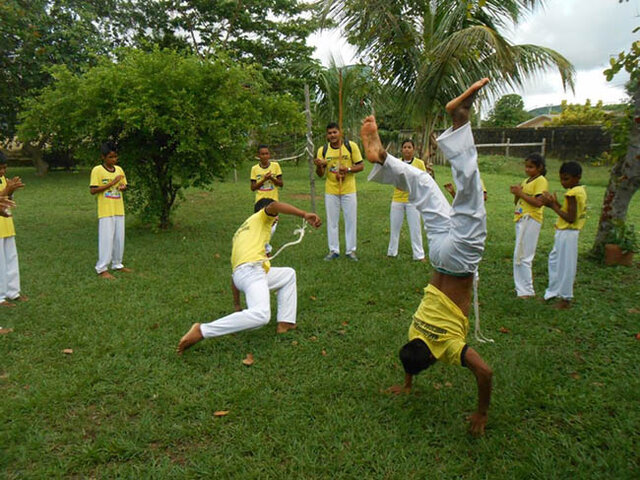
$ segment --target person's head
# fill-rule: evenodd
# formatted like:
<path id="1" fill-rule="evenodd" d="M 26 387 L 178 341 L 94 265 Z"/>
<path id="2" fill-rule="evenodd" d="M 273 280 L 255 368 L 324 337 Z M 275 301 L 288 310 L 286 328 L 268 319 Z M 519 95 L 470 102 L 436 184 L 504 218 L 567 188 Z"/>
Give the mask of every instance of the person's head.
<path id="1" fill-rule="evenodd" d="M 436 362 L 436 359 L 424 341 L 418 338 L 416 338 L 405 344 L 400 350 L 399 356 L 404 368 L 405 372 L 412 375 L 415 375 L 428 368 Z"/>
<path id="2" fill-rule="evenodd" d="M 270 204 L 274 202 L 275 200 L 271 198 L 262 198 L 255 203 L 254 208 L 254 213 L 256 213 L 268 206 Z"/>
<path id="3" fill-rule="evenodd" d="M 4 176 L 6 172 L 7 168 L 7 159 L 5 155 L 0 151 L 0 176 Z"/>
<path id="4" fill-rule="evenodd" d="M 258 154 L 260 161 L 261 164 L 266 165 L 268 164 L 271 157 L 271 155 L 270 150 L 268 146 L 264 144 L 262 144 L 258 146 Z"/>
<path id="5" fill-rule="evenodd" d="M 405 160 L 409 160 L 413 159 L 415 150 L 415 145 L 412 139 L 407 139 L 403 141 L 401 149 L 402 151 L 403 159 Z"/>
<path id="6" fill-rule="evenodd" d="M 335 122 L 330 122 L 326 128 L 326 137 L 328 141 L 332 147 L 336 147 L 339 143 L 340 139 L 340 134 L 341 136 L 339 125 Z"/>
<path id="7" fill-rule="evenodd" d="M 570 162 L 565 162 L 561 165 L 559 173 L 561 183 L 564 188 L 571 188 L 577 186 L 580 182 L 582 171 L 581 165 L 577 162 L 573 161 L 568 161 Z"/>
<path id="8" fill-rule="evenodd" d="M 104 164 L 110 167 L 112 167 L 117 164 L 118 160 L 118 155 L 117 150 L 114 143 L 110 141 L 108 141 L 101 144 L 100 149 L 101 158 Z"/>
<path id="9" fill-rule="evenodd" d="M 531 178 L 536 177 L 540 175 L 544 176 L 547 173 L 545 160 L 543 156 L 537 153 L 530 153 L 525 159 L 525 172 L 527 176 Z"/>

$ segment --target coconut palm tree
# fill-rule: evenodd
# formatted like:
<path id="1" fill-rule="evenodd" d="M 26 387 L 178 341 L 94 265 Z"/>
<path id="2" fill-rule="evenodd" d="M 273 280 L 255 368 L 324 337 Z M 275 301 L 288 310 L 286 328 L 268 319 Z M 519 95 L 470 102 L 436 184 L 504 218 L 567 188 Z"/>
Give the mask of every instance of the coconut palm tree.
<path id="1" fill-rule="evenodd" d="M 565 58 L 554 50 L 534 45 L 513 45 L 502 33 L 512 22 L 516 24 L 537 6 L 545 3 L 541 0 L 319 0 L 326 18 L 337 23 L 344 31 L 348 39 L 383 81 L 394 88 L 410 122 L 424 129 L 425 139 L 434 128 L 438 113 L 443 112 L 446 102 L 460 93 L 466 86 L 483 77 L 492 78 L 488 90 L 495 94 L 508 88 L 520 87 L 525 79 L 535 73 L 555 67 L 560 74 L 563 87 L 573 88 L 574 68 Z"/>

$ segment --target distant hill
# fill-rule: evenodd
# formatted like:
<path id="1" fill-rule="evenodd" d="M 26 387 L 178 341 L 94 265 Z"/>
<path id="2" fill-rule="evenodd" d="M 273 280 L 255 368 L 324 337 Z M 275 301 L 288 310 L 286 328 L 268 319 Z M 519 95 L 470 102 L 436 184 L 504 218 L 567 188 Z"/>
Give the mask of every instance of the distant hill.
<path id="1" fill-rule="evenodd" d="M 552 106 L 546 106 L 527 111 L 533 117 L 544 114 L 557 114 L 561 113 L 561 105 L 556 105 Z M 607 111 L 612 111 L 612 112 L 624 110 L 627 104 L 612 104 L 608 105 L 603 105 L 603 109 Z"/>

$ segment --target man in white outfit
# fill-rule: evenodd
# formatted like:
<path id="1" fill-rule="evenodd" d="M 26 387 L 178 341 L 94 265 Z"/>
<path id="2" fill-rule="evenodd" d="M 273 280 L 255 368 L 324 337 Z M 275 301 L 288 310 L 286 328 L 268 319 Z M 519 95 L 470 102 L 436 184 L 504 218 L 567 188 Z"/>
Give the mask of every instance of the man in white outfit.
<path id="1" fill-rule="evenodd" d="M 204 338 L 212 338 L 244 330 L 260 328 L 268 323 L 271 317 L 270 290 L 277 290 L 278 311 L 277 316 L 277 333 L 284 333 L 296 327 L 297 295 L 296 274 L 294 269 L 289 267 L 271 267 L 265 247 L 269 243 L 273 225 L 279 214 L 289 214 L 304 218 L 308 223 L 317 228 L 321 225 L 321 220 L 316 214 L 303 211 L 291 205 L 268 198 L 263 198 L 254 205 L 255 213 L 246 220 L 234 234 L 231 259 L 232 269 L 232 282 L 237 290 L 244 292 L 247 306 L 244 310 L 238 311 L 206 324 L 194 323 L 191 328 L 181 339 L 176 352 L 180 354 Z"/>
<path id="2" fill-rule="evenodd" d="M 392 386 L 389 391 L 397 394 L 411 391 L 413 376 L 430 366 L 437 361 L 469 368 L 476 377 L 478 392 L 478 404 L 476 412 L 469 417 L 471 434 L 482 435 L 487 422 L 492 384 L 492 371 L 475 350 L 465 343 L 469 325 L 468 318 L 474 274 L 482 257 L 486 235 L 486 214 L 482 188 L 477 162 L 477 155 L 469 121 L 470 108 L 476 93 L 490 80 L 484 79 L 477 82 L 461 95 L 447 104 L 446 108 L 453 120 L 453 127 L 444 132 L 438 139 L 439 146 L 450 162 L 457 191 L 453 204 L 449 205 L 444 195 L 432 177 L 389 155 L 381 145 L 374 117 L 365 118 L 361 132 L 366 158 L 376 164 L 369 177 L 373 181 L 390 184 L 409 192 L 409 200 L 422 215 L 429 243 L 429 258 L 435 270 L 409 329 L 409 342 L 400 349 L 400 358 L 406 373 L 404 385 Z"/>

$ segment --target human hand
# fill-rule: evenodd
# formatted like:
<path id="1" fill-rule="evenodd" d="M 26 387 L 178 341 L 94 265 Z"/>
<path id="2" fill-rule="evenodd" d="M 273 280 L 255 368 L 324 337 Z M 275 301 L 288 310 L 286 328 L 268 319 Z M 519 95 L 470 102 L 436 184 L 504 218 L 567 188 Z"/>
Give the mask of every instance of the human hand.
<path id="1" fill-rule="evenodd" d="M 454 198 L 456 193 L 452 183 L 448 183 L 444 185 L 445 190 L 449 193 L 450 193 Z"/>
<path id="2" fill-rule="evenodd" d="M 404 385 L 392 385 L 392 386 L 388 388 L 383 392 L 395 395 L 408 394 L 411 390 Z"/>
<path id="3" fill-rule="evenodd" d="M 319 158 L 315 158 L 314 161 L 315 166 L 324 167 L 326 166 L 328 162 L 325 160 Z"/>
<path id="4" fill-rule="evenodd" d="M 123 191 L 127 189 L 127 185 L 125 184 L 121 184 L 116 188 L 120 191 Z"/>
<path id="5" fill-rule="evenodd" d="M 349 169 L 349 167 L 342 165 L 339 168 L 339 170 L 340 174 L 344 176 L 348 173 Z"/>
<path id="6" fill-rule="evenodd" d="M 466 419 L 470 422 L 469 429 L 470 433 L 475 437 L 483 436 L 485 432 L 485 427 L 488 420 L 488 414 L 486 413 L 475 412 Z"/>
<path id="7" fill-rule="evenodd" d="M 21 178 L 19 177 L 12 177 L 14 178 L 7 179 L 6 183 L 7 193 L 10 195 L 16 190 L 25 186 L 22 182 Z"/>
<path id="8" fill-rule="evenodd" d="M 510 192 L 515 195 L 519 195 L 522 191 L 522 186 L 520 185 L 514 185 L 510 186 Z"/>
<path id="9" fill-rule="evenodd" d="M 112 180 L 111 185 L 114 186 L 112 185 L 116 185 L 125 177 L 122 175 L 118 175 Z"/>
<path id="10" fill-rule="evenodd" d="M 0 196 L 0 216 L 4 210 L 10 208 L 14 207 L 16 206 L 15 202 L 11 200 L 6 196 Z M 10 216 L 10 214 L 6 215 L 2 215 L 5 216 Z"/>
<path id="11" fill-rule="evenodd" d="M 305 221 L 316 228 L 320 227 L 321 226 L 322 222 L 319 216 L 314 213 L 312 213 L 306 212 L 304 216 Z"/>
<path id="12" fill-rule="evenodd" d="M 541 199 L 542 203 L 546 206 L 550 206 L 556 203 L 557 203 L 557 198 L 555 193 L 551 194 L 552 193 L 546 191 L 542 193 Z"/>
<path id="13" fill-rule="evenodd" d="M 271 179 L 272 175 L 272 173 L 273 172 L 269 171 L 264 175 L 264 180 L 268 180 Z"/>

